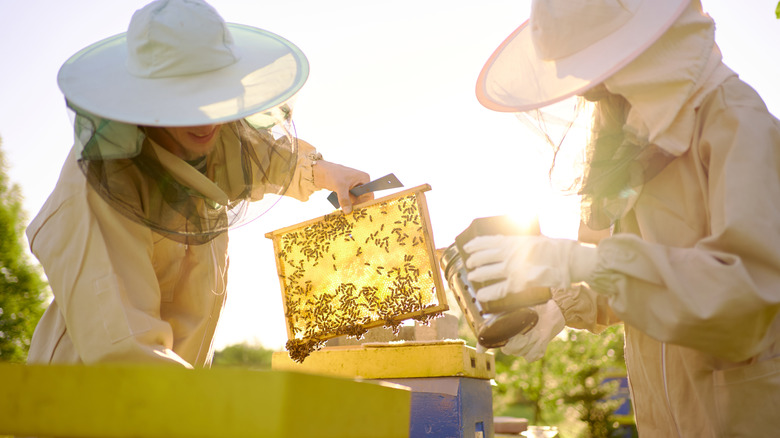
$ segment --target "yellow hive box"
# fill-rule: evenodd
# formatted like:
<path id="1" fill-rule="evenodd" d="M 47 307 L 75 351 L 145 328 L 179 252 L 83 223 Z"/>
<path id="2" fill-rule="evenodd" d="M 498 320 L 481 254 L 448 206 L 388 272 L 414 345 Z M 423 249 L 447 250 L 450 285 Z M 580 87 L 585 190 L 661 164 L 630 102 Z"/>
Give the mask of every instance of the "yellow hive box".
<path id="1" fill-rule="evenodd" d="M 299 373 L 272 371 L 255 371 L 233 368 L 187 370 L 182 368 L 154 366 L 66 366 L 29 366 L 14 364 L 0 364 L 0 435 L 38 436 L 203 438 L 212 437 L 265 437 L 400 438 L 409 436 L 411 393 L 407 388 Z"/>
<path id="2" fill-rule="evenodd" d="M 495 377 L 495 362 L 493 353 L 479 353 L 473 348 L 461 341 L 413 342 L 405 342 L 377 343 L 346 347 L 326 347 L 313 353 L 302 363 L 296 363 L 283 352 L 274 353 L 272 360 L 273 370 L 293 371 L 353 378 L 376 379 L 435 377 L 469 377 L 481 379 L 490 379 Z"/>
<path id="3" fill-rule="evenodd" d="M 312 351 L 320 347 L 325 340 L 341 335 L 360 336 L 370 328 L 382 326 L 397 328 L 404 320 L 415 319 L 423 322 L 448 309 L 435 250 L 424 192 L 430 190 L 430 186 L 423 185 L 355 206 L 352 213 L 346 215 L 341 211 L 265 234 L 273 242 L 282 293 L 288 338 L 287 349 L 291 358 L 300 362 Z"/>

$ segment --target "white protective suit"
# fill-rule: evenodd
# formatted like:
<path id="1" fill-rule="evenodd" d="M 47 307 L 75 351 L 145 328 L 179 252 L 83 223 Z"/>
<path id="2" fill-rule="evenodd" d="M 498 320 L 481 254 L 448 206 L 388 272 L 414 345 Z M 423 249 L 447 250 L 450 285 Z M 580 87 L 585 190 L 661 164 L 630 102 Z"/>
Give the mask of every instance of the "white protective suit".
<path id="1" fill-rule="evenodd" d="M 780 123 L 768 111 L 758 94 L 723 65 L 712 37 L 713 23 L 699 12 L 697 1 L 659 42 L 604 83 L 610 92 L 623 95 L 632 105 L 627 125 L 648 135 L 652 142 L 677 157 L 643 186 L 629 211 L 616 223 L 613 235 L 599 241 L 597 269 L 586 286 L 557 291 L 553 294 L 569 326 L 597 331 L 617 321 L 614 315 L 625 323 L 627 368 L 638 429 L 641 437 L 763 437 L 780 435 L 780 211 Z"/>
<path id="2" fill-rule="evenodd" d="M 36 328 L 27 361 L 34 364 L 62 363 L 139 362 L 165 363 L 199 367 L 211 365 L 213 334 L 226 298 L 228 233 L 224 232 L 209 242 L 198 245 L 188 245 L 174 241 L 127 217 L 106 202 L 88 183 L 76 160 L 75 147 L 64 164 L 57 186 L 26 231 L 32 251 L 42 264 L 54 294 L 54 299 Z M 221 189 L 191 166 L 154 143 L 149 143 L 171 175 L 203 193 L 212 193 Z M 316 189 L 313 183 L 310 156 L 314 148 L 299 140 L 298 161 L 292 181 L 285 195 L 305 201 Z M 231 163 L 218 163 L 210 159 L 209 166 L 231 167 Z"/>

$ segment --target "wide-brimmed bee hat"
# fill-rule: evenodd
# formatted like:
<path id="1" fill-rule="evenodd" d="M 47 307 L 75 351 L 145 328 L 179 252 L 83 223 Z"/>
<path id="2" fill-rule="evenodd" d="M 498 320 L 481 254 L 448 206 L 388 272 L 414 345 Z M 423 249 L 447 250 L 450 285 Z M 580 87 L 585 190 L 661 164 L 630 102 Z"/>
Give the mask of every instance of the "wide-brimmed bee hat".
<path id="1" fill-rule="evenodd" d="M 126 32 L 97 42 L 81 50 L 66 61 L 59 71 L 58 83 L 69 104 L 103 118 L 133 124 L 149 126 L 195 126 L 236 120 L 277 106 L 289 100 L 302 86 L 307 79 L 309 68 L 306 58 L 299 48 L 284 38 L 262 29 L 240 24 L 226 23 L 212 6 L 200 0 L 157 0 L 135 12 Z"/>
<path id="2" fill-rule="evenodd" d="M 514 31 L 494 52 L 484 66 L 477 81 L 476 94 L 481 104 L 492 110 L 506 112 L 519 112 L 540 108 L 583 93 L 611 76 L 640 55 L 666 32 L 688 5 L 689 0 L 533 0 L 529 19 Z"/>

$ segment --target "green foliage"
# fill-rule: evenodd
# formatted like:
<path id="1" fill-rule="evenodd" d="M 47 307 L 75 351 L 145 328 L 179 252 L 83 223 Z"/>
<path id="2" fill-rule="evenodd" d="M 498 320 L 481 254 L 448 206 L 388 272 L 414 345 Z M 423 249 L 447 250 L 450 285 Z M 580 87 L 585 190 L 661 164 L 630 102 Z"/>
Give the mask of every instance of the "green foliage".
<path id="1" fill-rule="evenodd" d="M 25 361 L 34 329 L 43 312 L 44 304 L 47 297 L 47 284 L 43 279 L 38 265 L 31 263 L 23 241 L 24 223 L 24 215 L 19 187 L 10 183 L 6 175 L 6 165 L 0 149 L 0 361 L 21 362 Z"/>
<path id="2" fill-rule="evenodd" d="M 216 367 L 223 366 L 243 367 L 247 368 L 264 370 L 271 369 L 271 361 L 273 350 L 267 349 L 261 346 L 252 346 L 245 344 L 235 344 L 227 347 L 222 350 L 215 352 L 214 359 L 212 365 Z"/>
<path id="3" fill-rule="evenodd" d="M 598 335 L 578 330 L 567 330 L 549 344 L 545 356 L 539 361 L 528 363 L 524 359 L 497 353 L 496 358 L 496 386 L 494 390 L 494 410 L 497 415 L 511 415 L 524 409 L 531 424 L 560 426 L 571 422 L 573 416 L 582 423 L 568 427 L 577 432 L 565 436 L 582 436 L 592 438 L 609 437 L 614 428 L 615 422 L 612 414 L 619 405 L 621 400 L 608 400 L 617 390 L 616 382 L 603 383 L 604 378 L 610 373 L 624 371 L 622 326 L 615 326 Z"/>
<path id="4" fill-rule="evenodd" d="M 776 18 L 780 19 L 780 2 L 778 2 L 778 5 L 776 6 L 775 15 L 776 13 Z"/>

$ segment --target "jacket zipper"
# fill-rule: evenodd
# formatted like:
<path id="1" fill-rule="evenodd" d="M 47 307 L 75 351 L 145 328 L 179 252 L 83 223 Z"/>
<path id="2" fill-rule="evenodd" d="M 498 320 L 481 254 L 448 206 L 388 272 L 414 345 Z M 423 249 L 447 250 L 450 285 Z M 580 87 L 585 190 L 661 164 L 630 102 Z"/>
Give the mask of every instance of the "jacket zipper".
<path id="1" fill-rule="evenodd" d="M 211 261 L 210 265 L 212 270 L 212 276 L 214 279 L 214 288 L 211 290 L 213 301 L 209 315 L 202 337 L 197 357 L 198 364 L 202 359 L 204 366 L 210 365 L 213 354 L 214 341 L 216 334 L 216 327 L 218 322 L 214 317 L 214 310 L 218 302 L 219 297 L 221 296 L 220 313 L 224 307 L 226 300 L 226 285 L 224 279 L 225 271 L 222 269 L 217 261 L 216 253 L 214 248 L 215 242 L 213 240 L 208 243 L 210 247 Z M 207 332 L 212 331 L 208 328 L 213 325 L 214 329 L 208 347 L 205 351 L 205 356 L 203 356 Z"/>
<path id="2" fill-rule="evenodd" d="M 666 400 L 667 405 L 667 409 L 674 425 L 678 437 L 682 437 L 682 436 L 673 411 L 668 389 L 668 385 L 666 363 L 666 342 L 661 343 L 662 347 L 661 355 L 663 384 Z"/>

